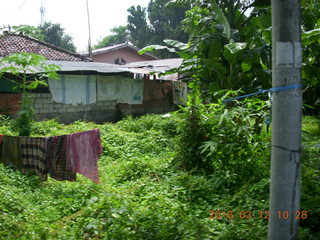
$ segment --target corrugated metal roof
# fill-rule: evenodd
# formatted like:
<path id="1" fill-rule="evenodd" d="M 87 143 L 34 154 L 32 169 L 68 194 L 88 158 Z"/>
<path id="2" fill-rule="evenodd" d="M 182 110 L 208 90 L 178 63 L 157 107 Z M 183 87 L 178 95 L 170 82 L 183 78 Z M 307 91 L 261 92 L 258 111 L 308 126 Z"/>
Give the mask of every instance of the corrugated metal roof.
<path id="1" fill-rule="evenodd" d="M 174 68 L 178 68 L 182 64 L 183 60 L 182 58 L 175 58 L 171 59 L 154 60 L 146 61 L 142 61 L 129 63 L 125 65 L 124 66 L 133 71 L 136 73 L 146 74 L 150 74 L 151 73 L 156 76 L 157 79 L 162 80 L 177 81 L 179 78 L 178 74 L 176 73 L 168 75 L 161 75 L 159 76 L 160 73 L 163 73 L 169 70 Z"/>
<path id="2" fill-rule="evenodd" d="M 161 73 L 173 68 L 178 67 L 182 63 L 182 59 L 168 59 L 164 60 L 146 61 L 132 63 L 125 65 L 119 65 L 106 63 L 94 62 L 70 61 L 59 61 L 47 60 L 46 63 L 49 64 L 53 64 L 58 66 L 61 68 L 56 72 L 91 72 L 99 74 L 116 73 L 136 73 L 140 74 Z M 162 76 L 158 79 L 167 80 L 177 80 L 178 78 L 177 74 L 172 74 L 170 75 Z M 29 74 L 36 73 L 40 72 L 38 67 L 29 67 L 30 71 L 26 72 Z M 1 65 L 0 69 L 8 66 Z M 158 74 L 155 75 L 158 76 Z"/>
<path id="3" fill-rule="evenodd" d="M 135 73 L 134 69 L 129 69 L 120 65 L 111 64 L 95 62 L 70 61 L 57 61 L 47 60 L 46 63 L 49 64 L 53 64 L 59 66 L 60 68 L 61 69 L 56 72 L 78 72 L 82 71 L 85 72 L 106 73 L 123 73 L 127 72 L 131 73 Z M 32 66 L 27 67 L 31 70 L 26 72 L 29 74 L 37 73 L 41 72 L 39 68 Z M 7 67 L 12 66 L 11 64 L 9 65 L 2 65 L 1 64 L 0 69 Z"/>
<path id="4" fill-rule="evenodd" d="M 183 60 L 182 58 L 174 58 L 170 59 L 154 60 L 146 61 L 142 61 L 129 63 L 124 66 L 128 68 L 133 68 L 137 69 L 140 68 L 153 72 L 161 73 L 174 68 L 177 68 L 182 64 Z"/>
<path id="5" fill-rule="evenodd" d="M 120 65 L 96 62 L 90 62 L 70 61 L 47 61 L 48 64 L 54 64 L 60 67 L 61 68 L 60 72 L 68 72 L 87 71 L 101 73 L 114 73 L 129 72 L 133 72 L 127 68 Z"/>

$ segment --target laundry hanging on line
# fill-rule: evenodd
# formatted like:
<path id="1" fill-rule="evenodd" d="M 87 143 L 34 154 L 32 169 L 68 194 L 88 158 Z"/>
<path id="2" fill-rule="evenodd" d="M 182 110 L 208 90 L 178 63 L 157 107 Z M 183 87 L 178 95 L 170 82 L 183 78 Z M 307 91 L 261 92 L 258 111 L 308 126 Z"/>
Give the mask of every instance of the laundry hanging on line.
<path id="1" fill-rule="evenodd" d="M 37 137 L 32 138 L 28 137 L 20 137 L 20 147 L 22 167 L 22 172 L 26 174 L 33 174 L 39 176 L 40 179 L 44 181 L 47 180 L 47 176 L 46 155 L 46 140 L 45 138 Z"/>
<path id="2" fill-rule="evenodd" d="M 133 105 L 134 104 L 143 104 L 144 80 L 142 79 L 131 79 L 126 77 L 116 76 L 107 76 L 109 77 L 101 76 L 97 76 L 97 101 L 115 101 L 118 103 L 125 103 Z"/>
<path id="3" fill-rule="evenodd" d="M 56 136 L 47 138 L 47 157 L 46 162 L 47 164 L 48 174 L 53 178 L 60 181 L 66 180 L 71 181 L 76 181 L 76 173 L 71 171 L 67 169 L 67 163 L 69 160 L 67 157 L 67 148 L 70 146 L 67 146 L 67 135 L 64 135 L 60 136 Z"/>
<path id="4" fill-rule="evenodd" d="M 95 183 L 99 183 L 99 179 L 97 162 L 97 158 L 102 152 L 102 147 L 100 138 L 96 138 L 99 134 L 99 129 L 95 129 L 93 130 L 84 132 L 76 133 L 68 135 L 67 140 L 67 147 L 68 145 L 66 156 L 68 160 L 66 168 L 71 171 L 79 173 L 95 182 Z"/>
<path id="5" fill-rule="evenodd" d="M 58 79 L 48 79 L 49 88 L 53 102 L 68 104 L 77 105 L 79 104 L 84 105 L 91 104 L 96 102 L 96 77 L 89 75 L 85 76 L 65 75 L 59 75 Z"/>
<path id="6" fill-rule="evenodd" d="M 100 155 L 102 152 L 102 148 L 99 129 L 94 129 L 88 131 L 65 135 L 49 137 L 21 137 L 0 135 L 0 161 L 6 165 L 17 169 L 26 174 L 37 175 L 43 181 L 47 180 L 48 175 L 52 178 L 60 181 L 65 180 L 72 181 L 76 181 L 76 173 L 79 173 L 96 183 L 100 183 L 97 163 Z"/>

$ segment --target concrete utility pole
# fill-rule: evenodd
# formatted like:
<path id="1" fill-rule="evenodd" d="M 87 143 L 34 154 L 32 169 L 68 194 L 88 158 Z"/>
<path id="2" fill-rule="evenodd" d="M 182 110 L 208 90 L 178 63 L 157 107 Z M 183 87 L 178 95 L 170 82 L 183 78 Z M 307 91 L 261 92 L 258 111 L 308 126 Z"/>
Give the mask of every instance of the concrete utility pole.
<path id="1" fill-rule="evenodd" d="M 301 87 L 296 87 L 286 90 L 277 92 L 273 94 L 272 121 L 272 150 L 271 173 L 270 202 L 270 216 L 268 234 L 268 240 L 286 240 L 297 239 L 300 213 L 300 166 L 301 144 L 301 108 L 302 102 Z M 300 85 L 301 75 L 301 61 L 302 61 L 300 33 L 300 0 L 272 0 L 272 70 L 273 87 Z"/>

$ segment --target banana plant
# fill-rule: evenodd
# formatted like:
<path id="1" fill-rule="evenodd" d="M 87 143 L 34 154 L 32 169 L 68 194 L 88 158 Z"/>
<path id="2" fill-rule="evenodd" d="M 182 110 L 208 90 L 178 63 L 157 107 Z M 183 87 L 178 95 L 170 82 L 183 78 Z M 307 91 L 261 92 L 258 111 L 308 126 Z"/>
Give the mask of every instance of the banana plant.
<path id="1" fill-rule="evenodd" d="M 252 11 L 251 16 L 246 16 L 241 9 L 241 2 L 233 0 L 223 1 L 208 0 L 206 1 L 193 1 L 193 8 L 186 13 L 186 17 L 183 22 L 184 28 L 190 35 L 188 43 L 184 44 L 173 40 L 165 40 L 166 46 L 154 45 L 143 48 L 140 53 L 153 50 L 162 49 L 166 49 L 177 54 L 184 59 L 183 66 L 179 69 L 181 73 L 191 72 L 190 75 L 198 79 L 203 89 L 210 92 L 222 89 L 239 89 L 250 90 L 261 87 L 268 87 L 271 83 L 270 72 L 270 42 L 268 32 L 263 30 L 271 26 L 271 17 L 267 10 L 259 11 L 261 10 Z"/>

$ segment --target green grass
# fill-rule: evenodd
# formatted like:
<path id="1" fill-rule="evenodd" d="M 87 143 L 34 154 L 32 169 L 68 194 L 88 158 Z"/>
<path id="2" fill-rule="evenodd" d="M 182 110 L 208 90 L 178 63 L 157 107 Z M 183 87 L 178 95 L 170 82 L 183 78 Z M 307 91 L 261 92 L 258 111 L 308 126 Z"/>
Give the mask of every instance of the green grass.
<path id="1" fill-rule="evenodd" d="M 197 173 L 187 172 L 175 165 L 173 161 L 177 158 L 176 145 L 177 124 L 182 120 L 177 116 L 166 118 L 150 115 L 137 119 L 128 118 L 115 124 L 108 123 L 100 125 L 93 123 L 77 122 L 71 125 L 62 125 L 53 120 L 36 123 L 31 136 L 48 136 L 72 133 L 99 127 L 103 146 L 103 153 L 99 161 L 101 184 L 95 184 L 80 175 L 77 182 L 61 182 L 50 179 L 46 182 L 41 182 L 35 177 L 28 177 L 0 164 L 0 239 L 138 239 L 171 239 L 266 239 L 267 227 L 267 219 L 235 219 L 231 220 L 224 216 L 219 219 L 209 219 L 210 211 L 232 211 L 234 216 L 239 216 L 241 211 L 250 211 L 257 216 L 258 212 L 268 210 L 268 196 L 269 186 L 268 173 L 261 173 L 261 177 L 230 191 L 227 186 L 228 173 L 222 174 L 218 172 L 208 176 Z M 304 179 L 303 188 L 306 192 L 304 200 L 317 196 L 320 186 L 315 182 L 319 174 L 311 165 L 319 163 L 317 152 L 308 151 L 307 167 L 303 173 Z M 317 238 L 316 227 L 320 220 L 310 217 L 310 222 L 302 223 L 301 239 Z M 10 129 L 10 121 L 0 121 L 0 130 L 7 134 L 16 133 Z M 314 119 L 305 119 L 304 130 L 316 129 Z M 265 156 L 267 165 L 270 152 L 258 153 L 261 158 Z M 319 214 L 318 208 L 307 209 L 314 214 Z M 312 143 L 316 142 L 319 136 L 315 134 L 312 139 Z"/>
<path id="2" fill-rule="evenodd" d="M 308 146 L 313 145 L 320 144 L 320 116 L 314 117 L 311 116 L 307 116 L 303 118 L 302 127 L 304 144 Z"/>

